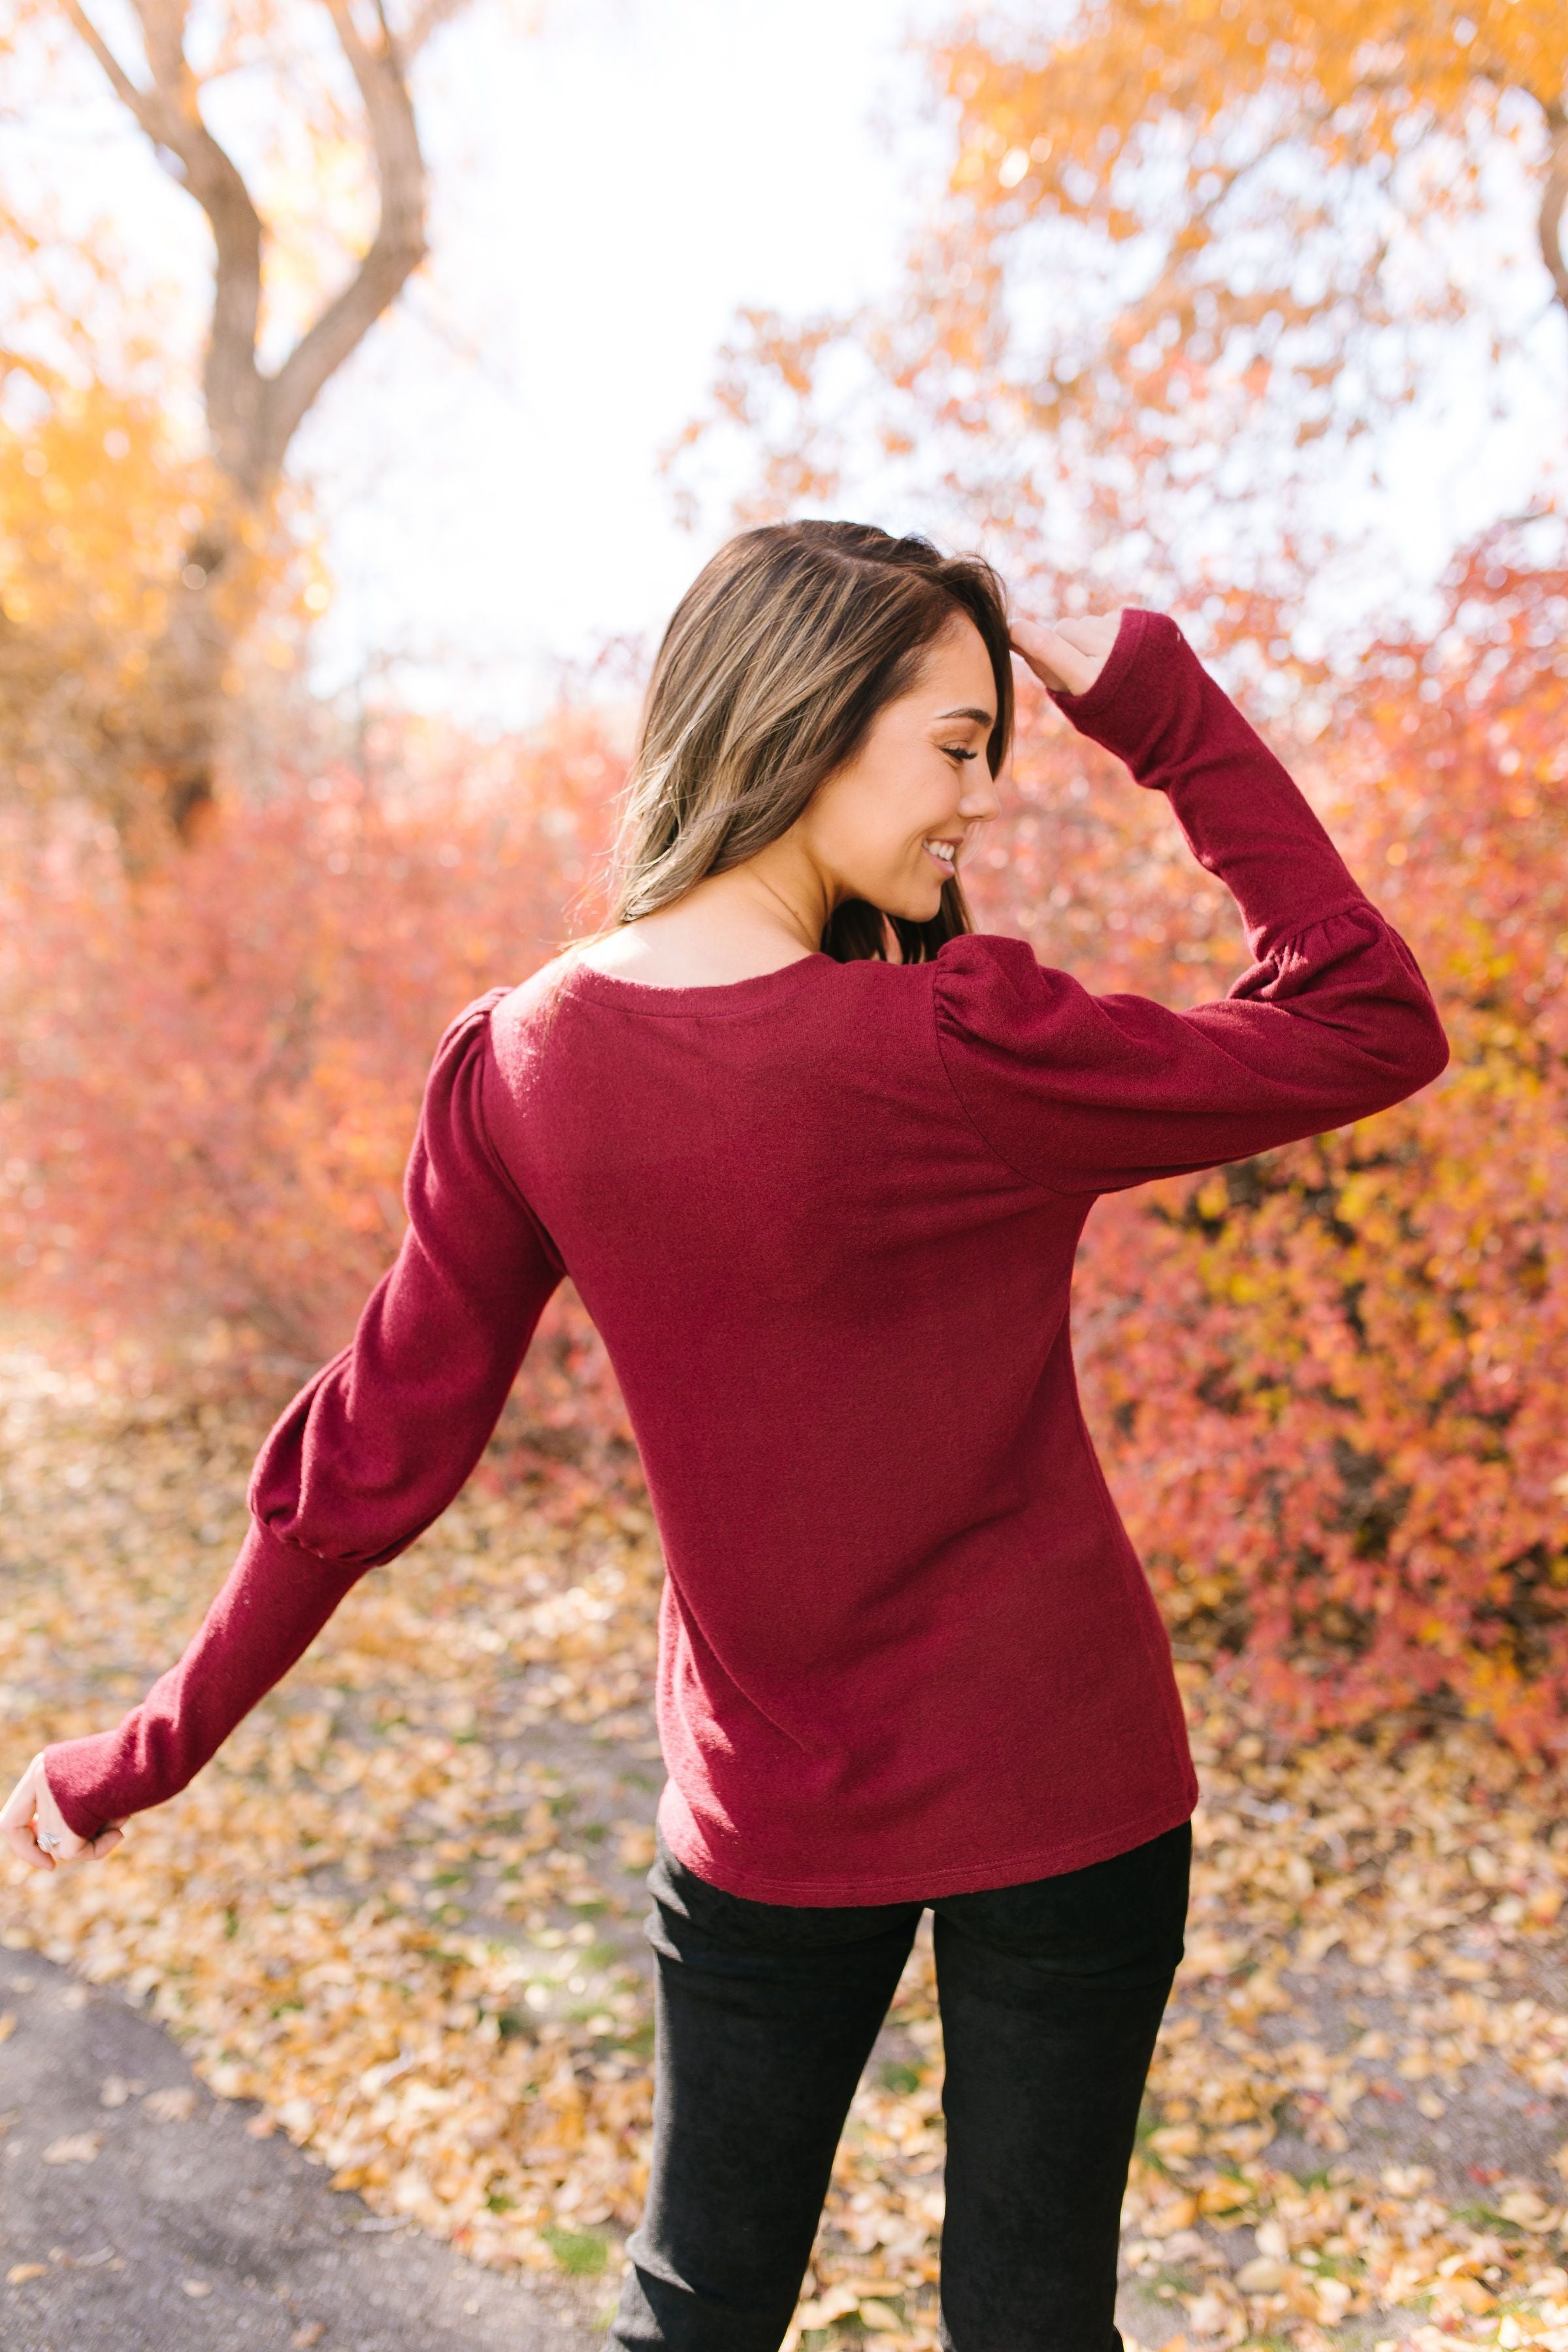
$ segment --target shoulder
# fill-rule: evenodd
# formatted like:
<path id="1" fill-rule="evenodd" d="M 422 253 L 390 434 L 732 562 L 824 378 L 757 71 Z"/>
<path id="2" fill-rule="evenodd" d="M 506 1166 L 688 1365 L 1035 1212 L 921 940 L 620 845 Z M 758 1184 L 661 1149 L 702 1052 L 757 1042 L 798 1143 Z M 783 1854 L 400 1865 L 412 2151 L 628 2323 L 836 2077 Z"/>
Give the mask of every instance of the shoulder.
<path id="1" fill-rule="evenodd" d="M 1069 973 L 1040 962 L 1026 940 L 997 934 L 975 933 L 945 943 L 932 964 L 936 1021 L 940 1041 L 948 1054 L 1009 1063 L 1019 1054 L 1032 1059 L 1079 1055 L 1093 1024 L 1093 999 Z"/>
<path id="2" fill-rule="evenodd" d="M 504 1093 L 516 1098 L 525 1092 L 538 1067 L 562 1007 L 570 993 L 569 982 L 579 959 L 578 950 L 569 949 L 545 963 L 519 983 L 491 990 L 473 1003 L 458 1019 L 482 1025 L 486 1054 Z"/>
<path id="3" fill-rule="evenodd" d="M 435 1051 L 427 1087 L 427 1097 L 449 1093 L 471 1077 L 482 1090 L 500 1074 L 503 1078 L 526 1064 L 537 1041 L 542 1016 L 557 993 L 571 959 L 569 955 L 557 958 L 521 983 L 494 985 L 471 1000 L 447 1022 Z"/>
<path id="4" fill-rule="evenodd" d="M 449 1020 L 441 1035 L 437 1050 L 437 1062 L 448 1057 L 456 1050 L 482 1048 L 487 1045 L 490 1020 L 496 1008 L 513 992 L 499 984 L 472 1000 Z"/>
<path id="5" fill-rule="evenodd" d="M 1010 1002 L 1035 1002 L 1043 985 L 1067 977 L 1041 965 L 1027 940 L 1007 935 L 980 932 L 965 934 L 945 943 L 930 967 L 939 1018 L 961 1026 L 988 1007 L 1002 1011 Z"/>

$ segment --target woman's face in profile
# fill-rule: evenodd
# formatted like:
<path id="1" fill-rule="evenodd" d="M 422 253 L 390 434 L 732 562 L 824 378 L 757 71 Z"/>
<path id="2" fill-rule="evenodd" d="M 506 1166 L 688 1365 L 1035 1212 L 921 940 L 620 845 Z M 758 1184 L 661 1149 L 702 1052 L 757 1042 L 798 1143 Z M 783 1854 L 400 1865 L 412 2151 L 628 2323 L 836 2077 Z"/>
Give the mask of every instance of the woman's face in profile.
<path id="1" fill-rule="evenodd" d="M 978 630 L 961 615 L 929 648 L 917 684 L 880 710 L 857 754 L 822 785 L 790 832 L 830 885 L 830 905 L 854 898 L 911 921 L 929 921 L 939 912 L 942 890 L 979 825 L 997 813 L 999 803 L 984 748 L 995 719 L 996 692 L 991 662 Z"/>

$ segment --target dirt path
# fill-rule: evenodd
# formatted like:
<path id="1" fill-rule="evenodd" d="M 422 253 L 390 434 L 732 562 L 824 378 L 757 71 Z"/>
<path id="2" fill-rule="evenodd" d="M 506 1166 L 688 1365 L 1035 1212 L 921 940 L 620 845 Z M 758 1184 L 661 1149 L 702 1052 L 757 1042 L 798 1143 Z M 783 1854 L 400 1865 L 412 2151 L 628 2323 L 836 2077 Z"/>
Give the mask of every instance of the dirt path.
<path id="1" fill-rule="evenodd" d="M 252 2104 L 216 2099 L 192 2074 L 174 2041 L 112 1990 L 84 1986 L 36 1954 L 0 1954 L 0 2012 L 15 2021 L 0 2051 L 0 2336 L 10 2352 L 433 2352 L 443 2344 L 481 2352 L 583 2352 L 604 2340 L 595 2324 L 606 2295 L 562 2283 L 542 2286 L 471 2264 L 438 2240 L 372 2216 L 358 2196 L 331 2192 L 325 2171 L 279 2134 L 258 2139 L 246 2128 L 257 2113 Z"/>

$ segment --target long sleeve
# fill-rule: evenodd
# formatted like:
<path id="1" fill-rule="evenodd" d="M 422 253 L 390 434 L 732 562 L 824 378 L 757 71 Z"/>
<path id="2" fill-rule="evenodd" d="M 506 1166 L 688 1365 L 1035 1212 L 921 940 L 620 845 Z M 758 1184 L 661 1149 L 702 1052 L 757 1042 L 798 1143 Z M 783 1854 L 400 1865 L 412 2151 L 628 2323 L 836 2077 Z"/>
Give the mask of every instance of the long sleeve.
<path id="1" fill-rule="evenodd" d="M 1294 782 L 1201 663 L 1168 614 L 1128 609 L 1104 669 L 1086 694 L 1052 696 L 1079 730 L 1122 758 L 1140 784 L 1165 791 L 1197 861 L 1225 882 L 1238 902 L 1253 961 L 1223 999 L 1181 1013 L 1133 993 L 1092 994 L 1064 972 L 1040 965 L 1025 941 L 981 934 L 944 946 L 935 970 L 937 1033 L 950 1079 L 971 1120 L 1000 1159 L 1027 1179 L 1067 1192 L 1112 1190 L 1248 1156 L 1384 1108 L 1438 1076 L 1448 1050 L 1433 1003 L 1411 951 L 1360 889 Z"/>
<path id="2" fill-rule="evenodd" d="M 46 1751 L 46 1774 L 67 1822 L 79 1835 L 165 1800 L 188 1783 L 245 1715 L 295 1663 L 360 1576 L 408 1547 L 459 1492 L 492 1433 L 540 1315 L 563 1272 L 552 1245 L 489 1143 L 483 1097 L 493 1077 L 489 1022 L 498 990 L 460 1014 L 443 1036 L 430 1074 L 404 1189 L 409 1224 L 395 1264 L 365 1304 L 352 1343 L 307 1383 L 269 1433 L 250 1479 L 251 1527 L 234 1567 L 184 1655 L 114 1730 L 56 1744 Z"/>

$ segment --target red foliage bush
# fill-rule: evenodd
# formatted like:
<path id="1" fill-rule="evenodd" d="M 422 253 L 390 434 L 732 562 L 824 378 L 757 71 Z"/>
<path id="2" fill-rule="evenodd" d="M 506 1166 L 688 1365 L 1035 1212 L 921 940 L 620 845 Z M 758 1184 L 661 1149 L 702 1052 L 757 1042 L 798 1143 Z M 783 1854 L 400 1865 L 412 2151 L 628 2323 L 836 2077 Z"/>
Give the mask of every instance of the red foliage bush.
<path id="1" fill-rule="evenodd" d="M 1561 1404 L 1568 1347 L 1568 1013 L 1567 575 L 1500 572 L 1483 557 L 1453 587 L 1457 625 L 1428 646 L 1379 646 L 1307 750 L 1286 748 L 1359 875 L 1411 940 L 1438 995 L 1455 1050 L 1446 1078 L 1411 1104 L 1316 1142 L 1101 1203 L 1091 1219 L 1079 1285 L 1078 1342 L 1086 1400 L 1118 1496 L 1181 1643 L 1236 1671 L 1285 1719 L 1352 1722 L 1413 1702 L 1485 1714 L 1521 1748 L 1568 1745 L 1568 1455 Z M 289 1384 L 342 1341 L 401 1225 L 397 1185 L 425 1066 L 445 1021 L 482 987 L 520 977 L 551 953 L 603 837 L 617 763 L 588 725 L 387 799 L 342 770 L 286 787 L 268 806 L 235 809 L 216 836 L 132 898 L 100 844 L 12 859 L 0 976 L 0 1226 L 17 1300 L 67 1316 L 92 1337 Z M 1224 992 L 1244 955 L 1230 901 L 1189 859 L 1164 809 L 1060 723 L 1026 730 L 1015 798 L 976 878 L 978 912 L 1098 987 L 1134 987 L 1182 1003 Z M 519 1405 L 537 1447 L 605 1478 L 632 1466 L 614 1383 L 580 1307 L 564 1296 L 530 1357 Z"/>
<path id="2" fill-rule="evenodd" d="M 399 1185 L 426 1071 L 440 1031 L 463 1004 L 492 984 L 520 981 L 554 952 L 565 933 L 597 919 L 597 869 L 623 763 L 594 725 L 566 722 L 546 744 L 424 761 L 412 733 L 390 784 L 372 789 L 346 764 L 286 779 L 264 803 L 231 805 L 209 838 L 132 890 L 126 887 L 109 837 L 95 831 L 12 848 L 5 867 L 5 944 L 0 949 L 0 1234 L 11 1295 L 96 1348 L 129 1353 L 146 1377 L 253 1381 L 280 1397 L 347 1339 L 365 1295 L 389 1262 L 404 1223 Z M 547 1454 L 594 1451 L 601 1470 L 630 1452 L 616 1391 L 597 1339 L 569 1288 L 553 1301 L 523 1376 L 522 1415 Z"/>

